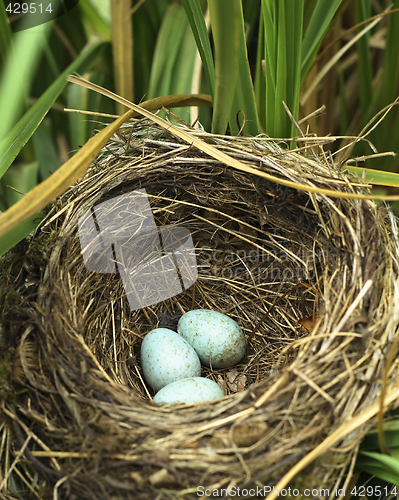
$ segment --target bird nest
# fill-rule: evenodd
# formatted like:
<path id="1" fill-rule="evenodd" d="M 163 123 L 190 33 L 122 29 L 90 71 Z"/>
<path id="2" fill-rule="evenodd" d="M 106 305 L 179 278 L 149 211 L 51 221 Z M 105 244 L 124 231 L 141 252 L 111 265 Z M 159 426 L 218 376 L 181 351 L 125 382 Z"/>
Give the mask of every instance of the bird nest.
<path id="1" fill-rule="evenodd" d="M 199 131 L 186 131 L 252 169 L 251 173 L 239 171 L 186 144 L 147 120 L 136 120 L 119 129 L 84 177 L 54 203 L 36 233 L 3 257 L 0 299 L 2 314 L 2 479 L 6 498 L 25 490 L 25 498 L 126 499 L 172 498 L 185 499 L 232 494 L 239 498 L 264 497 L 275 487 L 295 496 L 309 488 L 314 498 L 334 497 L 336 488 L 347 486 L 360 440 L 374 423 L 360 416 L 378 404 L 388 351 L 398 332 L 398 246 L 396 221 L 390 210 L 371 201 L 339 197 L 368 191 L 366 186 L 348 181 L 321 147 L 309 146 L 305 153 L 291 151 L 265 137 L 251 139 L 213 136 Z M 223 399 L 191 405 L 156 406 L 142 375 L 139 346 L 147 333 L 158 326 L 175 330 L 181 314 L 200 307 L 226 313 L 240 325 L 247 339 L 247 353 L 238 365 L 225 369 L 202 368 L 202 376 L 216 381 L 227 393 Z M 269 176 L 308 186 L 311 193 L 271 181 Z M 338 196 L 315 193 L 314 188 L 331 190 Z M 393 365 L 388 378 L 388 389 L 397 370 Z"/>

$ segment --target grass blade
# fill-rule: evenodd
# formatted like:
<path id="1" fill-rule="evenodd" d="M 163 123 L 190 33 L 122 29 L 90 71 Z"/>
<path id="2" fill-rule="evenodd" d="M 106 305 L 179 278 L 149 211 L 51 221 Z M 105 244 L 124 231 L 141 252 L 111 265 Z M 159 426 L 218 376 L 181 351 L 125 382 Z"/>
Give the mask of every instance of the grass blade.
<path id="1" fill-rule="evenodd" d="M 342 0 L 318 0 L 311 16 L 303 39 L 301 65 L 301 81 L 303 81 L 309 70 L 315 55 L 321 43 L 324 36 L 328 29 L 335 14 L 342 2 Z"/>
<path id="2" fill-rule="evenodd" d="M 68 113 L 69 131 L 69 144 L 72 151 L 76 151 L 79 147 L 87 141 L 87 120 L 83 119 L 79 114 L 72 113 Z M 68 86 L 65 91 L 66 97 L 66 106 L 70 109 L 90 109 L 87 105 L 88 92 L 84 88 L 76 86 Z"/>
<path id="3" fill-rule="evenodd" d="M 215 79 L 215 74 L 213 57 L 209 39 L 208 32 L 199 0 L 182 0 L 183 5 L 192 30 L 203 65 L 205 74 L 212 97 L 214 99 Z"/>
<path id="4" fill-rule="evenodd" d="M 179 94 L 187 94 L 191 91 L 194 71 L 195 60 L 197 53 L 197 49 L 195 41 L 183 7 L 178 4 L 170 4 L 167 9 L 157 38 L 152 64 L 150 81 L 147 95 L 150 99 L 156 96 L 167 96 Z M 184 108 L 175 109 L 175 114 L 190 122 L 190 111 Z"/>
<path id="5" fill-rule="evenodd" d="M 360 101 L 362 110 L 367 110 L 370 103 L 372 103 L 374 95 L 373 88 L 373 76 L 372 71 L 370 47 L 369 46 L 370 34 L 368 31 L 363 37 L 358 40 L 357 44 L 359 71 L 359 79 Z M 358 0 L 356 3 L 356 16 L 357 24 L 371 17 L 371 0 Z M 368 116 L 363 116 L 363 124 L 367 123 Z"/>
<path id="6" fill-rule="evenodd" d="M 393 457 L 379 453 L 361 451 L 357 463 L 357 467 L 362 469 L 369 473 L 393 484 L 399 485 L 399 460 Z"/>
<path id="7" fill-rule="evenodd" d="M 238 125 L 236 124 L 237 112 L 242 109 L 245 119 L 245 124 L 242 130 L 242 134 L 256 136 L 259 132 L 258 115 L 255 100 L 255 96 L 250 69 L 248 59 L 245 35 L 244 20 L 242 6 L 240 3 L 238 22 L 238 39 L 239 47 L 237 56 L 238 60 L 238 76 L 235 93 L 233 100 L 232 111 L 230 119 L 230 129 L 233 134 L 236 128 L 238 134 Z"/>
<path id="8" fill-rule="evenodd" d="M 6 61 L 7 55 L 12 44 L 12 31 L 9 23 L 8 22 L 8 18 L 6 14 L 5 7 L 5 3 L 2 2 L 0 5 L 0 57 L 3 63 Z"/>
<path id="9" fill-rule="evenodd" d="M 131 0 L 114 0 L 111 2 L 112 22 L 112 43 L 113 53 L 114 75 L 116 92 L 122 96 L 129 100 L 134 100 L 133 85 L 133 40 L 131 12 Z M 122 114 L 127 109 L 117 102 L 117 113 Z"/>
<path id="10" fill-rule="evenodd" d="M 287 86 L 287 94 L 285 102 L 296 120 L 299 120 L 299 105 L 300 87 L 301 65 L 302 41 L 302 23 L 304 12 L 304 0 L 287 0 L 285 13 L 286 33 L 286 54 L 287 75 L 288 79 Z M 285 127 L 290 130 L 290 135 L 297 134 L 294 126 L 285 112 L 281 111 L 285 119 Z"/>
<path id="11" fill-rule="evenodd" d="M 265 115 L 266 119 L 265 128 L 265 132 L 272 136 L 278 137 L 274 134 L 275 122 L 275 104 L 276 84 L 277 62 L 277 52 L 276 5 L 273 0 L 262 0 L 262 14 L 263 18 L 265 53 L 263 59 L 265 62 L 264 68 L 265 74 L 265 87 L 266 91 L 265 104 Z"/>
<path id="12" fill-rule="evenodd" d="M 105 42 L 97 42 L 89 47 L 79 55 L 77 59 L 66 69 L 48 89 L 25 114 L 0 143 L 0 178 L 8 168 L 19 152 L 30 138 L 50 108 L 64 88 L 66 84 L 66 77 L 69 73 L 80 70 L 86 67 L 99 53 L 105 46 Z"/>
<path id="13" fill-rule="evenodd" d="M 386 186 L 399 187 L 399 174 L 391 172 L 379 170 L 371 169 L 366 169 L 364 168 L 345 165 L 342 170 L 347 170 L 352 173 L 357 174 L 360 178 L 364 178 L 365 182 L 368 182 L 374 185 L 381 185 Z"/>
<path id="14" fill-rule="evenodd" d="M 40 177 L 43 180 L 49 176 L 53 172 L 58 169 L 61 163 L 58 155 L 56 142 L 52 134 L 51 123 L 45 119 L 42 122 L 36 130 L 32 137 L 32 141 L 35 157 L 38 160 Z M 36 185 L 38 181 L 36 178 Z"/>
<path id="15" fill-rule="evenodd" d="M 35 161 L 30 163 L 20 163 L 14 166 L 6 172 L 3 178 L 5 186 L 11 186 L 6 188 L 5 194 L 7 206 L 11 206 L 25 196 L 21 193 L 26 193 L 32 189 L 37 183 L 39 168 L 39 163 Z M 15 190 L 21 191 L 19 193 Z"/>
<path id="16" fill-rule="evenodd" d="M 399 448 L 399 420 L 393 420 L 385 423 L 384 422 L 383 429 L 386 440 L 389 444 L 390 448 Z M 364 438 L 361 444 L 361 450 L 366 451 L 379 450 L 380 448 L 378 437 L 378 430 L 373 428 Z"/>
<path id="17" fill-rule="evenodd" d="M 156 41 L 159 35 L 159 30 L 168 7 L 168 0 L 158 0 L 155 2 L 136 2 L 140 7 L 133 13 L 133 27 L 134 39 L 133 50 L 135 95 L 138 102 L 148 98 L 148 91 L 155 49 Z"/>
<path id="18" fill-rule="evenodd" d="M 342 47 L 321 69 L 306 90 L 301 96 L 301 103 L 304 105 L 310 96 L 315 90 L 321 81 L 325 76 L 328 72 L 337 62 L 349 49 L 353 45 L 366 33 L 370 30 L 377 24 L 381 21 L 381 18 L 374 18 L 374 20 L 372 21 L 355 36 Z"/>
<path id="19" fill-rule="evenodd" d="M 381 85 L 379 91 L 379 97 L 378 104 L 381 108 L 394 101 L 398 94 L 399 74 L 399 12 L 395 12 L 388 16 L 388 23 Z M 393 111 L 381 124 L 378 137 L 376 144 L 377 148 L 382 151 L 388 150 L 394 143 L 394 151 L 398 152 L 399 129 L 397 128 L 399 123 L 399 114 L 398 109 L 394 109 Z M 393 8 L 399 8 L 399 0 L 394 0 L 393 4 Z"/>
<path id="20" fill-rule="evenodd" d="M 90 1 L 86 0 L 80 0 L 78 4 L 81 13 L 82 21 L 85 26 L 89 31 L 93 31 L 99 35 L 103 41 L 111 41 L 111 28 L 107 22 L 102 18 L 98 12 L 93 6 Z"/>
<path id="21" fill-rule="evenodd" d="M 259 34 L 257 52 L 255 83 L 255 96 L 260 130 L 264 132 L 266 127 L 266 82 L 263 62 L 265 55 L 264 27 L 262 10 L 261 10 L 259 25 Z"/>
<path id="22" fill-rule="evenodd" d="M 208 0 L 211 25 L 215 49 L 215 85 L 214 107 L 212 123 L 212 133 L 221 134 L 225 134 L 230 117 L 231 110 L 236 87 L 238 72 L 238 58 L 240 29 L 239 18 L 241 6 L 240 0 Z"/>
<path id="23" fill-rule="evenodd" d="M 0 256 L 7 252 L 9 250 L 36 229 L 37 226 L 44 216 L 46 214 L 42 211 L 35 214 L 24 221 L 11 231 L 5 235 L 0 237 Z"/>
<path id="24" fill-rule="evenodd" d="M 298 120 L 300 83 L 300 58 L 302 47 L 302 25 L 304 5 L 304 0 L 262 0 L 262 11 L 264 22 L 265 50 L 266 100 L 266 132 L 270 135 L 276 137 L 289 137 L 293 135 L 293 126 L 283 107 L 282 100 L 286 103 L 294 117 Z"/>
<path id="25" fill-rule="evenodd" d="M 172 84 L 175 68 L 178 63 L 179 55 L 180 55 L 187 26 L 187 19 L 183 7 L 178 4 L 171 4 L 168 8 L 163 20 L 157 40 L 152 67 L 149 87 L 148 92 L 148 98 L 173 94 L 174 90 Z M 194 64 L 193 57 L 190 62 Z"/>
<path id="26" fill-rule="evenodd" d="M 68 86 L 65 92 L 67 99 L 67 107 L 70 109 L 89 110 L 94 113 L 99 112 L 115 114 L 115 107 L 113 103 L 98 94 L 94 94 L 83 87 L 75 86 Z M 74 151 L 87 142 L 87 141 L 93 134 L 94 129 L 98 127 L 98 122 L 104 121 L 100 117 L 93 120 L 87 119 L 83 119 L 81 115 L 76 113 L 68 113 L 70 145 L 71 150 Z M 112 85 L 113 82 L 109 79 L 108 75 L 101 71 L 92 71 L 89 75 L 90 80 L 100 85 Z M 32 135 L 34 139 L 36 134 Z"/>
<path id="27" fill-rule="evenodd" d="M 182 44 L 179 50 L 173 71 L 171 82 L 171 89 L 169 94 L 186 94 L 192 92 L 193 87 L 195 87 L 194 82 L 196 77 L 195 70 L 195 66 L 198 54 L 197 47 L 189 24 L 185 17 L 185 29 Z M 176 115 L 180 117 L 189 123 L 195 120 L 196 117 L 191 117 L 191 110 L 185 107 L 183 108 L 178 108 L 174 111 Z"/>
<path id="28" fill-rule="evenodd" d="M 4 138 L 10 129 L 14 126 L 18 119 L 25 103 L 27 88 L 29 88 L 29 84 L 33 79 L 43 46 L 52 23 L 50 22 L 17 33 L 14 37 L 14 46 L 7 59 L 0 82 L 0 107 L 2 115 L 0 122 L 0 141 Z"/>

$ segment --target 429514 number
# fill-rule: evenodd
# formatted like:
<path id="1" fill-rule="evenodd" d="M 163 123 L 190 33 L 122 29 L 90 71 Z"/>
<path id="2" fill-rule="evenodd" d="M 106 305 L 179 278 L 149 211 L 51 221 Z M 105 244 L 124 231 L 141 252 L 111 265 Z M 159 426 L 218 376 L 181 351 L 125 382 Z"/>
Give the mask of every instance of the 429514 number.
<path id="1" fill-rule="evenodd" d="M 388 487 L 388 486 L 381 487 L 379 486 L 373 486 L 362 486 L 354 487 L 350 492 L 352 496 L 365 497 L 363 496 L 372 497 L 372 496 L 381 497 L 383 493 L 385 496 L 392 495 L 397 496 L 398 492 L 398 487 L 393 485 Z"/>
<path id="2" fill-rule="evenodd" d="M 52 12 L 52 8 L 51 3 L 47 4 L 39 3 L 40 4 L 34 3 L 9 3 L 6 8 L 6 12 L 10 14 L 20 14 L 33 13 Z"/>

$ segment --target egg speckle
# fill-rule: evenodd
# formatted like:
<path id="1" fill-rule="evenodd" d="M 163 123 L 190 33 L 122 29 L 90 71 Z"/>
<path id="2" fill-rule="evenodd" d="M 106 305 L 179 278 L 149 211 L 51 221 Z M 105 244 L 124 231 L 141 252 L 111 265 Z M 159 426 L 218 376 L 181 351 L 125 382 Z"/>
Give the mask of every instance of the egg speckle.
<path id="1" fill-rule="evenodd" d="M 215 381 L 200 377 L 194 377 L 178 380 L 162 388 L 154 397 L 153 401 L 158 404 L 175 404 L 182 403 L 189 404 L 217 399 L 226 396 L 223 390 Z"/>
<path id="2" fill-rule="evenodd" d="M 197 354 L 188 342 L 174 331 L 164 328 L 157 328 L 146 335 L 142 343 L 141 350 L 141 361 L 144 377 L 147 382 L 155 391 L 159 391 L 163 387 L 177 380 L 192 377 L 199 377 L 201 374 L 201 364 Z"/>
<path id="3" fill-rule="evenodd" d="M 186 312 L 180 319 L 177 328 L 179 334 L 194 348 L 200 359 L 203 364 L 218 369 L 231 367 L 236 364 L 243 358 L 246 348 L 246 339 L 240 327 L 234 320 L 223 314 L 215 311 L 203 309 L 199 309 Z"/>

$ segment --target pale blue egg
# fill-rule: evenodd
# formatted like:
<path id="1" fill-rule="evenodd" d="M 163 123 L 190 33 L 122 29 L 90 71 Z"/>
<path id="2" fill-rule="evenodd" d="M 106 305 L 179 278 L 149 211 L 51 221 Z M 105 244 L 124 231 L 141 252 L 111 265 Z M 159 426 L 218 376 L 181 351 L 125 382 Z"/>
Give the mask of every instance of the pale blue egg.
<path id="1" fill-rule="evenodd" d="M 195 377 L 191 378 L 187 378 L 175 381 L 162 388 L 154 397 L 153 401 L 158 404 L 175 404 L 182 403 L 189 404 L 207 401 L 224 397 L 225 394 L 222 388 L 214 381 L 200 377 Z"/>
<path id="2" fill-rule="evenodd" d="M 141 347 L 141 363 L 145 380 L 156 391 L 176 380 L 191 377 L 199 377 L 201 374 L 201 364 L 197 354 L 191 345 L 175 332 L 166 328 L 157 328 L 148 333 L 143 340 Z"/>
<path id="3" fill-rule="evenodd" d="M 244 356 L 246 348 L 246 339 L 240 327 L 234 320 L 227 316 L 216 311 L 203 309 L 198 309 L 189 311 L 180 318 L 177 329 L 179 334 L 194 348 L 200 359 L 203 364 L 209 367 L 211 363 L 213 368 L 218 369 L 231 367 L 238 363 Z"/>

